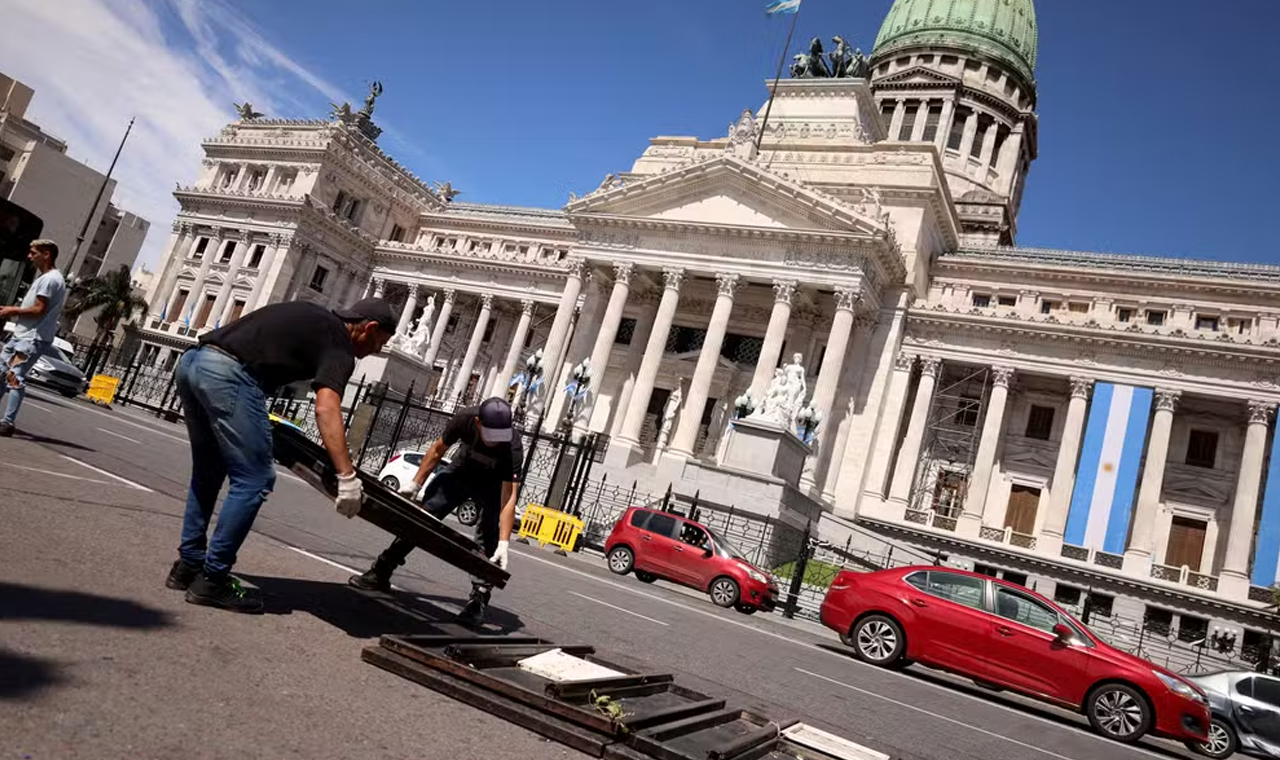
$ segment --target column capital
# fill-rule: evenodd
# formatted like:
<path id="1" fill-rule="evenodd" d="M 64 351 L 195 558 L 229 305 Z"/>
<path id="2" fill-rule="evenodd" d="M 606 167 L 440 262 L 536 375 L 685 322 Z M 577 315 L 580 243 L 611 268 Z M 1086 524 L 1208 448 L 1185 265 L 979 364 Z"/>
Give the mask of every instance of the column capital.
<path id="1" fill-rule="evenodd" d="M 941 359 L 934 357 L 920 357 L 921 374 L 924 376 L 937 377 L 941 366 Z"/>
<path id="2" fill-rule="evenodd" d="M 853 311 L 862 299 L 862 294 L 860 288 L 849 286 L 841 286 L 836 288 L 834 294 L 836 310 Z"/>
<path id="3" fill-rule="evenodd" d="M 385 291 L 386 279 L 379 277 L 373 277 L 374 293 L 374 297 L 381 298 L 385 296 Z"/>
<path id="4" fill-rule="evenodd" d="M 456 299 L 457 291 L 451 288 L 447 288 L 442 291 L 444 295 L 444 302 L 449 305 L 453 305 Z"/>
<path id="5" fill-rule="evenodd" d="M 1069 378 L 1070 386 L 1070 397 L 1075 398 L 1088 399 L 1090 391 L 1095 381 L 1091 378 L 1077 376 L 1073 376 Z"/>
<path id="6" fill-rule="evenodd" d="M 581 279 L 585 276 L 587 267 L 587 262 L 583 259 L 579 257 L 570 257 L 566 263 L 566 272 L 568 277 Z"/>
<path id="7" fill-rule="evenodd" d="M 634 271 L 634 264 L 630 262 L 618 262 L 614 264 L 614 275 L 615 283 L 625 285 L 629 285 L 630 279 Z"/>
<path id="8" fill-rule="evenodd" d="M 716 276 L 717 290 L 719 296 L 726 296 L 732 298 L 739 287 L 740 276 L 737 274 L 725 274 L 723 273 Z"/>
<path id="9" fill-rule="evenodd" d="M 481 295 L 481 303 L 483 309 L 492 309 L 494 297 L 492 294 L 486 293 Z"/>
<path id="10" fill-rule="evenodd" d="M 992 378 L 994 386 L 1008 388 L 1012 380 L 1015 373 L 1014 369 L 1010 367 L 998 366 L 992 368 Z"/>
<path id="11" fill-rule="evenodd" d="M 536 305 L 535 301 L 531 299 L 522 299 L 520 302 L 522 315 L 532 315 Z"/>
<path id="12" fill-rule="evenodd" d="M 684 270 L 680 268 L 664 268 L 663 273 L 664 287 L 670 290 L 679 291 L 682 285 L 685 274 Z"/>
<path id="13" fill-rule="evenodd" d="M 916 355 L 905 352 L 899 352 L 894 359 L 894 366 L 895 370 L 909 372 L 915 365 Z"/>
<path id="14" fill-rule="evenodd" d="M 1248 414 L 1248 425 L 1260 424 L 1265 426 L 1269 423 L 1271 415 L 1277 407 L 1275 403 L 1257 400 L 1249 400 L 1247 404 Z"/>
<path id="15" fill-rule="evenodd" d="M 788 280 L 776 279 L 771 282 L 775 296 L 775 303 L 785 303 L 790 305 L 797 285 L 796 280 Z"/>
<path id="16" fill-rule="evenodd" d="M 1162 388 L 1155 389 L 1155 407 L 1156 411 L 1173 412 L 1181 395 L 1181 391 L 1172 389 Z"/>

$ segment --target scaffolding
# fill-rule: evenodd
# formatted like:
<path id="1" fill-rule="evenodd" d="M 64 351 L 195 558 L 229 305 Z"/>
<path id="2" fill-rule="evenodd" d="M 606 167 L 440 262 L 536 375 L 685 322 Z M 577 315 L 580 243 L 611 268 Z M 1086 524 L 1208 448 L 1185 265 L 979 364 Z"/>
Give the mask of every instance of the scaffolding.
<path id="1" fill-rule="evenodd" d="M 918 462 L 908 503 L 907 521 L 955 531 L 967 498 L 991 387 L 989 366 L 973 369 L 961 368 L 959 376 L 948 377 L 945 364 L 938 379 L 939 385 L 932 398 Z"/>

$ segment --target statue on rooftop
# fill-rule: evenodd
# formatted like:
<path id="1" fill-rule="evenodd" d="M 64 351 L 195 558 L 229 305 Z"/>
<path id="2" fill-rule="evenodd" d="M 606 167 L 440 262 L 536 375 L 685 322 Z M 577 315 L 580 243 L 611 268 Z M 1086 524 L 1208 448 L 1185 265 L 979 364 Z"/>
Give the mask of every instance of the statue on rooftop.
<path id="1" fill-rule="evenodd" d="M 256 112 L 250 102 L 247 101 L 242 104 L 238 103 L 233 104 L 239 116 L 241 121 L 252 121 L 265 116 L 260 112 Z"/>

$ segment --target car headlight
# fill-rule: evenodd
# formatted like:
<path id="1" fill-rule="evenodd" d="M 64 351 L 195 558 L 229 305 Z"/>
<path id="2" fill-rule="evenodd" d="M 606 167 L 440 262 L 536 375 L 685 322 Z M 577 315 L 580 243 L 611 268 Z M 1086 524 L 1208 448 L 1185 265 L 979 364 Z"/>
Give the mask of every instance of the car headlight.
<path id="1" fill-rule="evenodd" d="M 1152 671 L 1157 677 L 1168 689 L 1176 694 L 1195 701 L 1202 702 L 1206 702 L 1205 698 L 1194 688 L 1186 682 L 1178 678 L 1156 671 Z"/>
<path id="2" fill-rule="evenodd" d="M 747 568 L 747 574 L 750 579 L 763 583 L 768 583 L 768 577 L 754 568 Z"/>

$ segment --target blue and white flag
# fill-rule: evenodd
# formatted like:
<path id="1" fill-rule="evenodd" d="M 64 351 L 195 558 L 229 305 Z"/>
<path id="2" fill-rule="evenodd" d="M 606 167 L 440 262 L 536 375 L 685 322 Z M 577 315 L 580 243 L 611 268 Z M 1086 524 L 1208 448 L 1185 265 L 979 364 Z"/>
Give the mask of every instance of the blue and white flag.
<path id="1" fill-rule="evenodd" d="M 1280 425 L 1274 429 L 1272 434 L 1271 451 L 1261 512 L 1255 544 L 1255 558 L 1251 576 L 1253 585 L 1265 587 L 1280 584 L 1280 447 Z"/>
<path id="2" fill-rule="evenodd" d="M 1096 384 L 1084 435 L 1084 439 L 1064 537 L 1066 543 L 1120 555 L 1125 549 L 1153 398 L 1152 389 L 1100 382 Z"/>
<path id="3" fill-rule="evenodd" d="M 765 10 L 768 15 L 791 14 L 797 13 L 801 4 L 801 0 L 772 0 L 766 6 Z"/>

